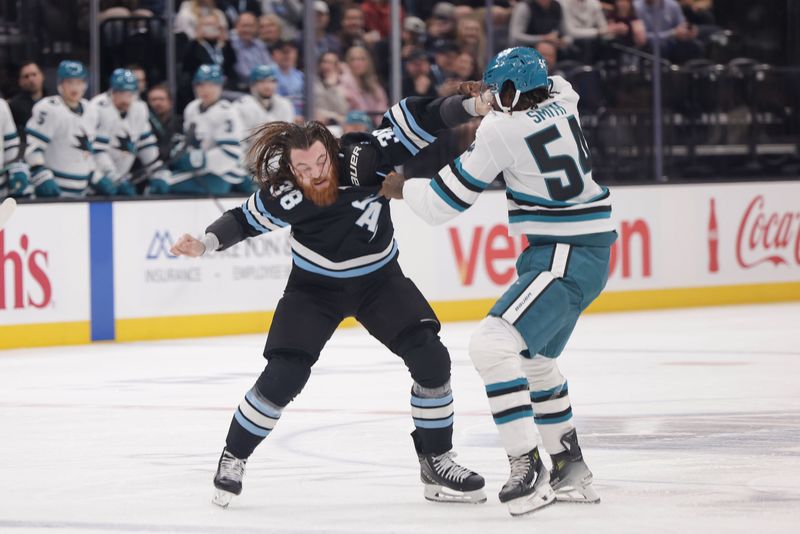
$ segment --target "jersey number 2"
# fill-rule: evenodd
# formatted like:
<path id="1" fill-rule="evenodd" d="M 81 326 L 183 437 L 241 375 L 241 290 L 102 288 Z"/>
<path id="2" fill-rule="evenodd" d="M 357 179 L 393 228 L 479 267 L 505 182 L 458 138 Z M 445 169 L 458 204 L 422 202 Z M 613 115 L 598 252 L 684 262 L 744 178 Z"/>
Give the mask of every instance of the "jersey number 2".
<path id="1" fill-rule="evenodd" d="M 546 178 L 545 181 L 551 198 L 560 201 L 565 201 L 580 195 L 584 188 L 583 176 L 589 173 L 592 169 L 589 148 L 579 124 L 574 116 L 570 116 L 568 120 L 569 126 L 575 142 L 580 162 L 580 171 L 573 157 L 566 155 L 553 156 L 548 153 L 546 145 L 561 138 L 561 134 L 555 124 L 535 134 L 528 136 L 525 140 L 542 174 L 560 172 L 566 173 L 567 185 L 563 185 L 560 178 Z"/>

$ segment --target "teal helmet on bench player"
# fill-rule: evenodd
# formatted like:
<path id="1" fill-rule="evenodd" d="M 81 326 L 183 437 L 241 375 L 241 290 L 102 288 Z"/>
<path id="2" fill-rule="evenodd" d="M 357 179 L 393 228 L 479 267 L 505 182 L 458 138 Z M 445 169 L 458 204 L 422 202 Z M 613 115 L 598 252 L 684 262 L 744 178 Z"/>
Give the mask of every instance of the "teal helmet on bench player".
<path id="1" fill-rule="evenodd" d="M 117 92 L 138 92 L 138 80 L 135 74 L 130 70 L 122 68 L 117 68 L 112 73 L 109 83 L 110 91 Z"/>
<path id="2" fill-rule="evenodd" d="M 57 82 L 60 83 L 65 80 L 70 79 L 80 79 L 85 81 L 88 77 L 87 71 L 84 65 L 80 61 L 70 60 L 64 60 L 59 63 L 57 70 Z"/>
<path id="3" fill-rule="evenodd" d="M 507 112 L 515 106 L 521 94 L 539 88 L 548 87 L 548 73 L 546 61 L 535 49 L 527 47 L 515 47 L 503 50 L 492 58 L 486 68 L 483 78 L 483 82 L 492 93 L 495 99 L 502 110 Z M 515 97 L 510 107 L 503 106 L 499 95 L 506 81 L 512 82 L 516 90 Z"/>
<path id="4" fill-rule="evenodd" d="M 193 85 L 204 83 L 211 83 L 219 85 L 223 85 L 225 80 L 220 66 L 215 64 L 206 64 L 199 66 L 193 77 L 192 82 Z"/>

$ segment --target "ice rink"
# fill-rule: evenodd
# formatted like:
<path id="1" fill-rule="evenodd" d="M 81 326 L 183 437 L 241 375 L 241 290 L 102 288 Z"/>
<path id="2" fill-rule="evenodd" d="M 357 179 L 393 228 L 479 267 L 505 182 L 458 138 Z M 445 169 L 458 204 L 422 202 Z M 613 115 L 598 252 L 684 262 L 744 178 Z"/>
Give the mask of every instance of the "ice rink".
<path id="1" fill-rule="evenodd" d="M 584 316 L 560 361 L 570 392 L 584 451 L 603 501 L 600 505 L 557 504 L 528 517 L 512 519 L 496 498 L 508 468 L 479 378 L 465 352 L 474 323 L 446 324 L 442 336 L 452 355 L 456 421 L 455 445 L 461 462 L 487 477 L 488 502 L 481 505 L 436 504 L 424 500 L 410 436 L 409 379 L 402 362 L 359 329 L 339 330 L 324 352 L 304 392 L 287 409 L 277 427 L 250 459 L 243 494 L 225 511 L 210 504 L 213 474 L 232 413 L 263 367 L 263 335 L 4 351 L 0 360 L 0 532 L 358 533 L 701 533 L 800 533 L 800 304 Z"/>

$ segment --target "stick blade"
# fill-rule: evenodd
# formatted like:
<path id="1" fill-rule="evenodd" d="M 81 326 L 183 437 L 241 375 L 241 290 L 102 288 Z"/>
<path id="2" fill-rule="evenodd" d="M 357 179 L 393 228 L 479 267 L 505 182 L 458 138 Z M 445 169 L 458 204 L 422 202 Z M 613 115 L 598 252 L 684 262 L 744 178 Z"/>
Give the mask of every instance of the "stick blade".
<path id="1" fill-rule="evenodd" d="M 16 208 L 16 202 L 14 198 L 8 196 L 0 205 L 0 229 L 2 229 L 10 218 L 14 212 Z"/>

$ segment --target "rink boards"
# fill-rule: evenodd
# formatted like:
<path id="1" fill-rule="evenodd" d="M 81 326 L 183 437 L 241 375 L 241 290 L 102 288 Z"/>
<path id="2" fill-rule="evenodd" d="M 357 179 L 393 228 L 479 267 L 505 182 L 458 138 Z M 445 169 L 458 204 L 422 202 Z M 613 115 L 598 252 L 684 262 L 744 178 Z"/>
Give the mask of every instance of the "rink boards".
<path id="1" fill-rule="evenodd" d="M 0 348 L 78 343 L 218 335 L 266 331 L 292 263 L 287 230 L 249 240 L 225 252 L 198 259 L 176 258 L 167 254 L 171 245 L 184 231 L 198 236 L 221 212 L 212 200 L 204 199 L 21 205 L 0 235 Z M 800 300 L 800 182 L 766 182 L 760 183 L 614 187 L 611 194 L 619 237 L 613 251 L 608 287 L 589 311 L 610 311 Z M 428 227 L 399 201 L 392 204 L 402 267 L 429 299 L 443 321 L 480 319 L 515 277 L 514 262 L 526 244 L 523 237 L 508 235 L 504 193 L 486 192 L 472 209 L 440 227 Z M 241 203 L 241 199 L 223 199 L 225 209 Z"/>

